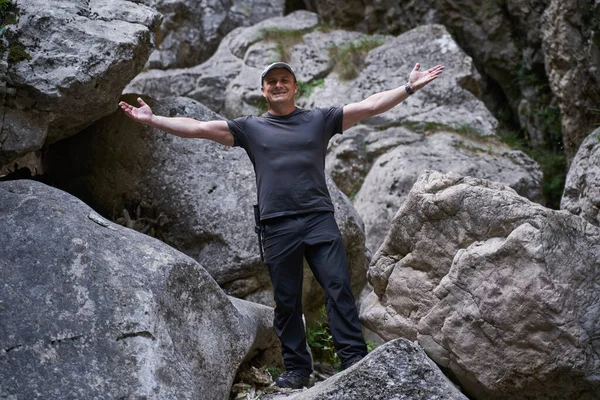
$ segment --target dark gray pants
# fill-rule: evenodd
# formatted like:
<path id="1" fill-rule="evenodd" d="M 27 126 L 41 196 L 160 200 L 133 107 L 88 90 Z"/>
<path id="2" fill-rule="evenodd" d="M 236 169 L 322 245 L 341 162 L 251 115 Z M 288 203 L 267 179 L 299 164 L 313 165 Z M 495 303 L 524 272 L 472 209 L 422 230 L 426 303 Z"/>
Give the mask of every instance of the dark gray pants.
<path id="1" fill-rule="evenodd" d="M 321 212 L 276 218 L 264 222 L 264 248 L 266 261 L 274 288 L 275 309 L 274 328 L 282 344 L 282 355 L 286 370 L 310 372 L 312 363 L 306 347 L 306 336 L 302 319 L 302 301 L 303 257 L 305 257 L 314 275 L 325 291 L 325 302 L 329 323 L 337 352 L 342 361 L 342 365 L 354 357 L 366 355 L 367 349 L 362 333 L 354 298 L 351 290 L 348 264 L 343 241 L 332 212 Z"/>

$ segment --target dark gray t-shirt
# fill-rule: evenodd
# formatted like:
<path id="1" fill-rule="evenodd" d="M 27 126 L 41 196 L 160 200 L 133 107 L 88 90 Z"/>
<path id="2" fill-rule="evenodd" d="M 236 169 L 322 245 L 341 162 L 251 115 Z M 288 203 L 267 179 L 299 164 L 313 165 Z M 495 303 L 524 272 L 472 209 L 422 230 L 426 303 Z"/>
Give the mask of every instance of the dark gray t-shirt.
<path id="1" fill-rule="evenodd" d="M 234 146 L 240 146 L 245 149 L 253 164 L 256 176 L 261 220 L 283 216 L 319 211 L 335 211 L 326 184 L 324 169 L 326 150 L 330 138 L 337 133 L 342 133 L 343 108 L 318 108 L 308 110 L 297 108 L 291 113 L 284 116 L 275 116 L 268 113 L 260 117 L 250 116 L 227 121 L 230 130 L 234 137 Z"/>

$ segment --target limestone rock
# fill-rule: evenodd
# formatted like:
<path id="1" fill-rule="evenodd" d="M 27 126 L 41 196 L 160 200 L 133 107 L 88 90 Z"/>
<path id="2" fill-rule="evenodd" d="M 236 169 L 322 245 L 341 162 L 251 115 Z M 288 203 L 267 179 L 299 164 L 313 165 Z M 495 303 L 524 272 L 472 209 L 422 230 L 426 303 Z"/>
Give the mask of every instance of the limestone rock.
<path id="1" fill-rule="evenodd" d="M 217 1 L 213 0 L 199 2 L 191 0 L 143 0 L 145 4 L 155 8 L 164 15 L 157 44 L 157 49 L 152 53 L 148 62 L 148 67 L 154 69 L 165 69 L 191 67 L 200 64 L 208 59 L 214 52 L 225 35 L 237 27 L 253 25 L 263 20 L 283 15 L 285 4 L 284 0 L 268 1 L 262 0 L 258 1 L 240 0 Z"/>
<path id="2" fill-rule="evenodd" d="M 55 0 L 47 1 L 23 0 L 18 2 L 17 23 L 9 26 L 5 33 L 14 56 L 9 58 L 6 73 L 6 91 L 2 101 L 2 120 L 0 128 L 0 165 L 6 164 L 18 157 L 76 133 L 96 120 L 113 112 L 123 88 L 143 67 L 153 46 L 153 32 L 159 21 L 159 14 L 147 7 L 130 1 L 98 1 L 83 2 L 72 0 Z"/>
<path id="3" fill-rule="evenodd" d="M 162 71 L 152 70 L 139 74 L 124 90 L 124 94 L 141 93 L 159 99 L 172 96 L 184 96 L 192 98 L 206 105 L 212 110 L 230 118 L 259 113 L 259 105 L 262 101 L 259 83 L 261 70 L 271 62 L 279 60 L 280 54 L 273 51 L 276 43 L 261 41 L 265 30 L 286 31 L 309 31 L 317 26 L 317 15 L 306 11 L 296 11 L 284 17 L 271 18 L 249 27 L 239 27 L 224 37 L 215 53 L 209 60 L 193 67 Z"/>
<path id="4" fill-rule="evenodd" d="M 244 62 L 232 53 L 230 43 L 236 32 L 243 30 L 243 28 L 239 28 L 224 38 L 213 56 L 208 60 L 200 65 L 189 68 L 162 70 L 156 69 L 145 71 L 136 76 L 123 90 L 123 94 L 133 94 L 140 93 L 158 99 L 176 96 L 186 96 L 204 104 L 215 112 L 222 114 L 225 112 L 225 102 L 226 88 L 229 84 L 240 72 Z"/>
<path id="5" fill-rule="evenodd" d="M 274 336 L 268 329 L 272 323 L 272 309 L 251 307 L 245 301 L 229 299 L 210 276 L 197 262 L 159 241 L 108 221 L 77 199 L 59 190 L 34 181 L 20 180 L 0 183 L 0 236 L 0 275 L 2 279 L 0 294 L 0 397 L 36 399 L 65 398 L 93 399 L 98 398 L 150 398 L 157 399 L 196 398 L 221 400 L 226 398 L 237 369 L 248 353 L 270 349 Z"/>
<path id="6" fill-rule="evenodd" d="M 442 128 L 426 135 L 421 135 L 402 127 L 394 127 L 383 130 L 370 130 L 359 126 L 347 137 L 345 133 L 340 140 L 340 145 L 333 147 L 328 156 L 328 167 L 332 169 L 331 174 L 343 182 L 347 182 L 346 187 L 352 182 L 351 190 L 355 190 L 354 205 L 364 221 L 368 248 L 375 253 L 387 234 L 392 219 L 422 171 L 429 169 L 450 172 L 503 182 L 516 190 L 519 194 L 537 202 L 543 202 L 541 187 L 542 174 L 537 164 L 523 152 L 511 149 L 494 138 L 475 138 L 467 132 L 462 133 L 445 131 Z M 355 157 L 362 158 L 362 162 Z M 344 187 L 343 183 L 337 186 Z"/>
<path id="7" fill-rule="evenodd" d="M 290 400 L 337 400 L 360 399 L 378 400 L 399 399 L 421 400 L 446 399 L 466 400 L 468 398 L 462 394 L 427 356 L 420 347 L 404 339 L 397 339 L 380 346 L 358 363 L 348 369 L 337 374 L 332 377 L 297 395 L 290 397 Z"/>
<path id="8" fill-rule="evenodd" d="M 597 129 L 589 135 L 581 145 L 572 162 L 566 179 L 564 192 L 561 202 L 561 208 L 574 214 L 579 215 L 589 222 L 600 227 L 600 129 Z"/>
<path id="9" fill-rule="evenodd" d="M 429 171 L 421 176 L 392 222 L 392 229 L 369 267 L 369 281 L 375 290 L 368 307 L 362 307 L 362 319 L 370 329 L 387 339 L 398 337 L 416 338 L 427 353 L 438 365 L 451 371 L 467 394 L 475 398 L 498 399 L 527 398 L 596 398 L 600 392 L 597 376 L 599 357 L 597 338 L 600 331 L 598 298 L 600 294 L 595 277 L 599 274 L 600 229 L 569 213 L 547 209 L 520 196 L 513 190 L 501 184 L 475 178 Z"/>
<path id="10" fill-rule="evenodd" d="M 541 27 L 544 51 L 546 55 L 546 69 L 550 86 L 559 103 L 562 119 L 563 141 L 568 159 L 572 160 L 580 144 L 591 129 L 597 127 L 600 121 L 597 108 L 600 101 L 600 72 L 597 67 L 600 63 L 600 47 L 598 39 L 600 32 L 600 3 L 589 1 L 566 2 L 559 0 L 552 0 L 543 15 Z"/>
<path id="11" fill-rule="evenodd" d="M 422 68 L 429 68 L 442 63 L 445 67 L 443 74 L 435 81 L 391 110 L 366 120 L 365 123 L 373 125 L 387 125 L 405 122 L 416 124 L 434 123 L 450 126 L 467 126 L 483 135 L 494 135 L 497 121 L 479 99 L 481 79 L 470 58 L 461 50 L 445 28 L 440 25 L 427 25 L 416 28 L 397 37 L 385 40 L 383 44 L 368 52 L 364 61 L 364 67 L 354 79 L 343 81 L 335 71 L 326 78 L 323 86 L 315 88 L 306 103 L 307 107 L 334 105 L 340 106 L 365 99 L 371 94 L 404 85 L 416 62 L 420 61 Z"/>
<path id="12" fill-rule="evenodd" d="M 376 32 L 396 35 L 419 26 L 439 22 L 438 13 L 435 0 L 406 0 L 402 1 L 386 0 L 380 0 L 375 2 L 358 0 L 347 1 L 333 0 L 308 0 L 325 23 L 343 28 L 365 32 Z"/>
<path id="13" fill-rule="evenodd" d="M 261 262 L 255 233 L 252 206 L 256 201 L 255 177 L 252 165 L 243 149 L 227 147 L 206 140 L 181 138 L 154 130 L 130 120 L 119 110 L 76 137 L 55 145 L 50 151 L 54 156 L 49 173 L 59 187 L 73 193 L 110 218 L 124 217 L 124 208 L 132 220 L 145 221 L 145 232 L 153 230 L 156 236 L 198 261 L 225 290 L 230 295 L 268 305 L 274 304 L 270 280 L 266 266 Z M 366 280 L 366 262 L 362 222 L 348 201 L 330 181 L 329 188 L 336 211 L 336 217 L 346 243 L 354 291 L 358 295 Z M 212 120 L 222 118 L 190 98 L 165 98 L 161 101 L 147 100 L 156 115 L 184 116 L 201 120 Z M 306 272 L 304 303 L 307 311 L 318 309 L 323 303 L 323 295 L 311 273 Z M 135 96 L 127 96 L 125 100 L 134 105 Z"/>

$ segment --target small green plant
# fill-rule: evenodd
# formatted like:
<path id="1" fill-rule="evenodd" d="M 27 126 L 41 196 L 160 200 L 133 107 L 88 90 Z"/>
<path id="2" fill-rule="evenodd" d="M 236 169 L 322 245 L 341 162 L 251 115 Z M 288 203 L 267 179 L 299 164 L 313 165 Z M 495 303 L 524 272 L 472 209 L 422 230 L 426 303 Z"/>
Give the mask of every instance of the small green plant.
<path id="1" fill-rule="evenodd" d="M 302 97 L 307 98 L 311 95 L 314 88 L 318 87 L 322 87 L 324 84 L 324 78 L 319 78 L 321 79 L 317 79 L 306 82 L 298 81 L 298 97 Z"/>
<path id="2" fill-rule="evenodd" d="M 268 366 L 267 368 L 266 366 L 266 371 L 270 374 L 273 380 L 277 379 L 282 373 L 282 371 L 279 367 L 273 366 Z"/>
<path id="3" fill-rule="evenodd" d="M 325 307 L 322 307 L 319 312 L 320 317 L 315 322 L 315 327 L 307 327 L 307 342 L 312 351 L 313 359 L 330 365 L 339 366 L 340 362 L 339 358 L 335 350 L 333 339 L 326 315 Z"/>
<path id="4" fill-rule="evenodd" d="M 16 24 L 17 20 L 17 6 L 10 0 L 0 0 L 0 38 L 6 31 L 8 25 Z"/>
<path id="5" fill-rule="evenodd" d="M 383 39 L 376 37 L 366 37 L 357 42 L 352 42 L 339 46 L 332 46 L 329 50 L 329 56 L 332 64 L 339 74 L 340 79 L 345 80 L 350 80 L 356 78 L 364 66 L 365 58 L 369 51 L 380 46 L 384 43 Z"/>
<path id="6" fill-rule="evenodd" d="M 289 30 L 278 28 L 264 28 L 259 31 L 259 36 L 257 39 L 276 43 L 276 50 L 278 54 L 278 59 L 272 61 L 281 61 L 288 62 L 290 59 L 291 53 L 290 53 L 294 46 L 303 40 L 304 30 Z"/>

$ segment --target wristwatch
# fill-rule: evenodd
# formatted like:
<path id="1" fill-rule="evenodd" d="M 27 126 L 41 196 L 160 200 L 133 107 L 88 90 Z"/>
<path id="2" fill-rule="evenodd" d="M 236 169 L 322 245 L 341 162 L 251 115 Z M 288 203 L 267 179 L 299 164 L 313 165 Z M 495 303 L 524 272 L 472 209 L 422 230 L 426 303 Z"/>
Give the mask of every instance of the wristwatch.
<path id="1" fill-rule="evenodd" d="M 404 89 L 405 87 L 405 90 L 408 94 L 409 96 L 414 94 L 415 92 L 412 87 L 410 83 L 406 83 Z"/>

